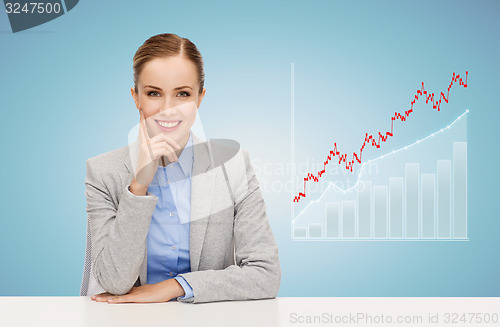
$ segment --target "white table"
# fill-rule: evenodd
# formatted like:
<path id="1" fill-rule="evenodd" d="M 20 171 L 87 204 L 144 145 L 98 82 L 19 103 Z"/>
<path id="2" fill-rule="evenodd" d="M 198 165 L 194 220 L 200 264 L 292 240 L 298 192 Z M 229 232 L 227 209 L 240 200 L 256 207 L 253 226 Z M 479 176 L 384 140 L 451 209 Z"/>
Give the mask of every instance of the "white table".
<path id="1" fill-rule="evenodd" d="M 112 304 L 94 302 L 88 297 L 0 297 L 0 326 L 62 326 L 66 327 L 89 326 L 139 326 L 143 327 L 158 326 L 256 326 L 379 326 L 390 325 L 379 320 L 394 319 L 390 326 L 500 326 L 500 322 L 487 324 L 469 323 L 444 323 L 446 313 L 454 313 L 458 315 L 470 313 L 481 313 L 483 320 L 487 314 L 500 316 L 500 298 L 335 298 L 331 297 L 317 298 L 280 298 L 265 300 L 223 302 L 196 304 L 177 302 L 143 304 L 137 303 Z M 423 321 L 419 324 L 395 323 L 398 316 L 407 319 L 420 316 Z M 433 316 L 438 315 L 439 323 L 429 323 L 429 314 Z M 359 320 L 353 323 L 352 316 Z"/>

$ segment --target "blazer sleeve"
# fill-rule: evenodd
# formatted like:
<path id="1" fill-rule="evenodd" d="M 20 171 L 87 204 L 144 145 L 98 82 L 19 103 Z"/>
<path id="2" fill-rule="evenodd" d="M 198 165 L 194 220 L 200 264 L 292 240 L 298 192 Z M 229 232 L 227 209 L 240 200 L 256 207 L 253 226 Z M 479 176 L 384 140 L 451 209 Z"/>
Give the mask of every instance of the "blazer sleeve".
<path id="1" fill-rule="evenodd" d="M 94 275 L 96 279 L 107 292 L 118 295 L 122 295 L 128 293 L 134 285 L 140 273 L 140 269 L 146 252 L 147 242 L 147 236 L 151 219 L 158 199 L 155 195 L 137 196 L 128 190 L 128 185 L 124 187 L 121 198 L 115 199 L 119 183 L 114 180 L 112 174 L 105 174 L 106 168 L 109 164 L 91 157 L 86 163 L 87 175 L 85 180 L 88 218 L 91 231 L 91 257 Z"/>
<path id="2" fill-rule="evenodd" d="M 273 298 L 277 296 L 280 284 L 281 274 L 277 245 L 268 221 L 265 205 L 258 182 L 250 162 L 248 152 L 243 150 L 243 155 L 246 168 L 246 177 L 248 181 L 248 189 L 243 196 L 236 198 L 234 221 L 234 238 L 235 264 L 220 270 L 207 270 L 190 272 L 177 275 L 183 277 L 193 289 L 193 297 L 186 299 L 177 299 L 183 302 L 198 303 L 231 300 L 243 300 Z"/>

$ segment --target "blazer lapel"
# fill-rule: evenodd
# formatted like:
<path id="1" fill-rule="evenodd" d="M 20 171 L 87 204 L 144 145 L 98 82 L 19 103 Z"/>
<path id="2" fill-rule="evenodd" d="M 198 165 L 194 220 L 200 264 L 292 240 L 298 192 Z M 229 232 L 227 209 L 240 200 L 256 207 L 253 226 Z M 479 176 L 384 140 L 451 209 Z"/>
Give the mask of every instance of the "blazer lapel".
<path id="1" fill-rule="evenodd" d="M 208 222 L 208 218 L 210 214 L 211 210 L 215 180 L 216 175 L 214 170 L 209 170 L 209 167 L 213 166 L 213 161 L 212 154 L 208 145 L 210 143 L 205 143 L 193 134 L 194 155 L 192 176 L 191 179 L 191 197 L 190 242 L 190 257 L 191 271 L 197 271 L 199 266 L 200 257 Z"/>

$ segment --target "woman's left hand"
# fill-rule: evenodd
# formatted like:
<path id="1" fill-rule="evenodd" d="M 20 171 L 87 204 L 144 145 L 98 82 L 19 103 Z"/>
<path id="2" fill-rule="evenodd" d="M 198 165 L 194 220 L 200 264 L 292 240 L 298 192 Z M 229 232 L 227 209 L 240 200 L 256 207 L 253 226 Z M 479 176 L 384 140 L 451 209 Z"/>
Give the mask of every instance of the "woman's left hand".
<path id="1" fill-rule="evenodd" d="M 97 302 L 120 303 L 147 303 L 166 302 L 175 297 L 182 296 L 184 295 L 184 291 L 181 285 L 176 280 L 172 278 L 156 284 L 147 284 L 132 288 L 129 293 L 122 295 L 114 295 L 108 292 L 97 294 L 91 297 L 91 299 Z"/>

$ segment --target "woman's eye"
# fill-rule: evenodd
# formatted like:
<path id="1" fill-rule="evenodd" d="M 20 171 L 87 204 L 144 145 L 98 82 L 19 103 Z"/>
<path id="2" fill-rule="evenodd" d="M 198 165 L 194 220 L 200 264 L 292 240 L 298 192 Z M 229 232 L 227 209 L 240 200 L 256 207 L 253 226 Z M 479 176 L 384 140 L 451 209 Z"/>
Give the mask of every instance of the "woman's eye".
<path id="1" fill-rule="evenodd" d="M 189 93 L 184 91 L 182 91 L 178 93 L 181 94 L 181 97 L 188 97 L 189 95 Z"/>
<path id="2" fill-rule="evenodd" d="M 148 94 L 148 95 L 153 96 L 159 96 L 159 93 L 156 91 L 150 91 Z M 157 94 L 155 95 L 152 94 Z"/>

